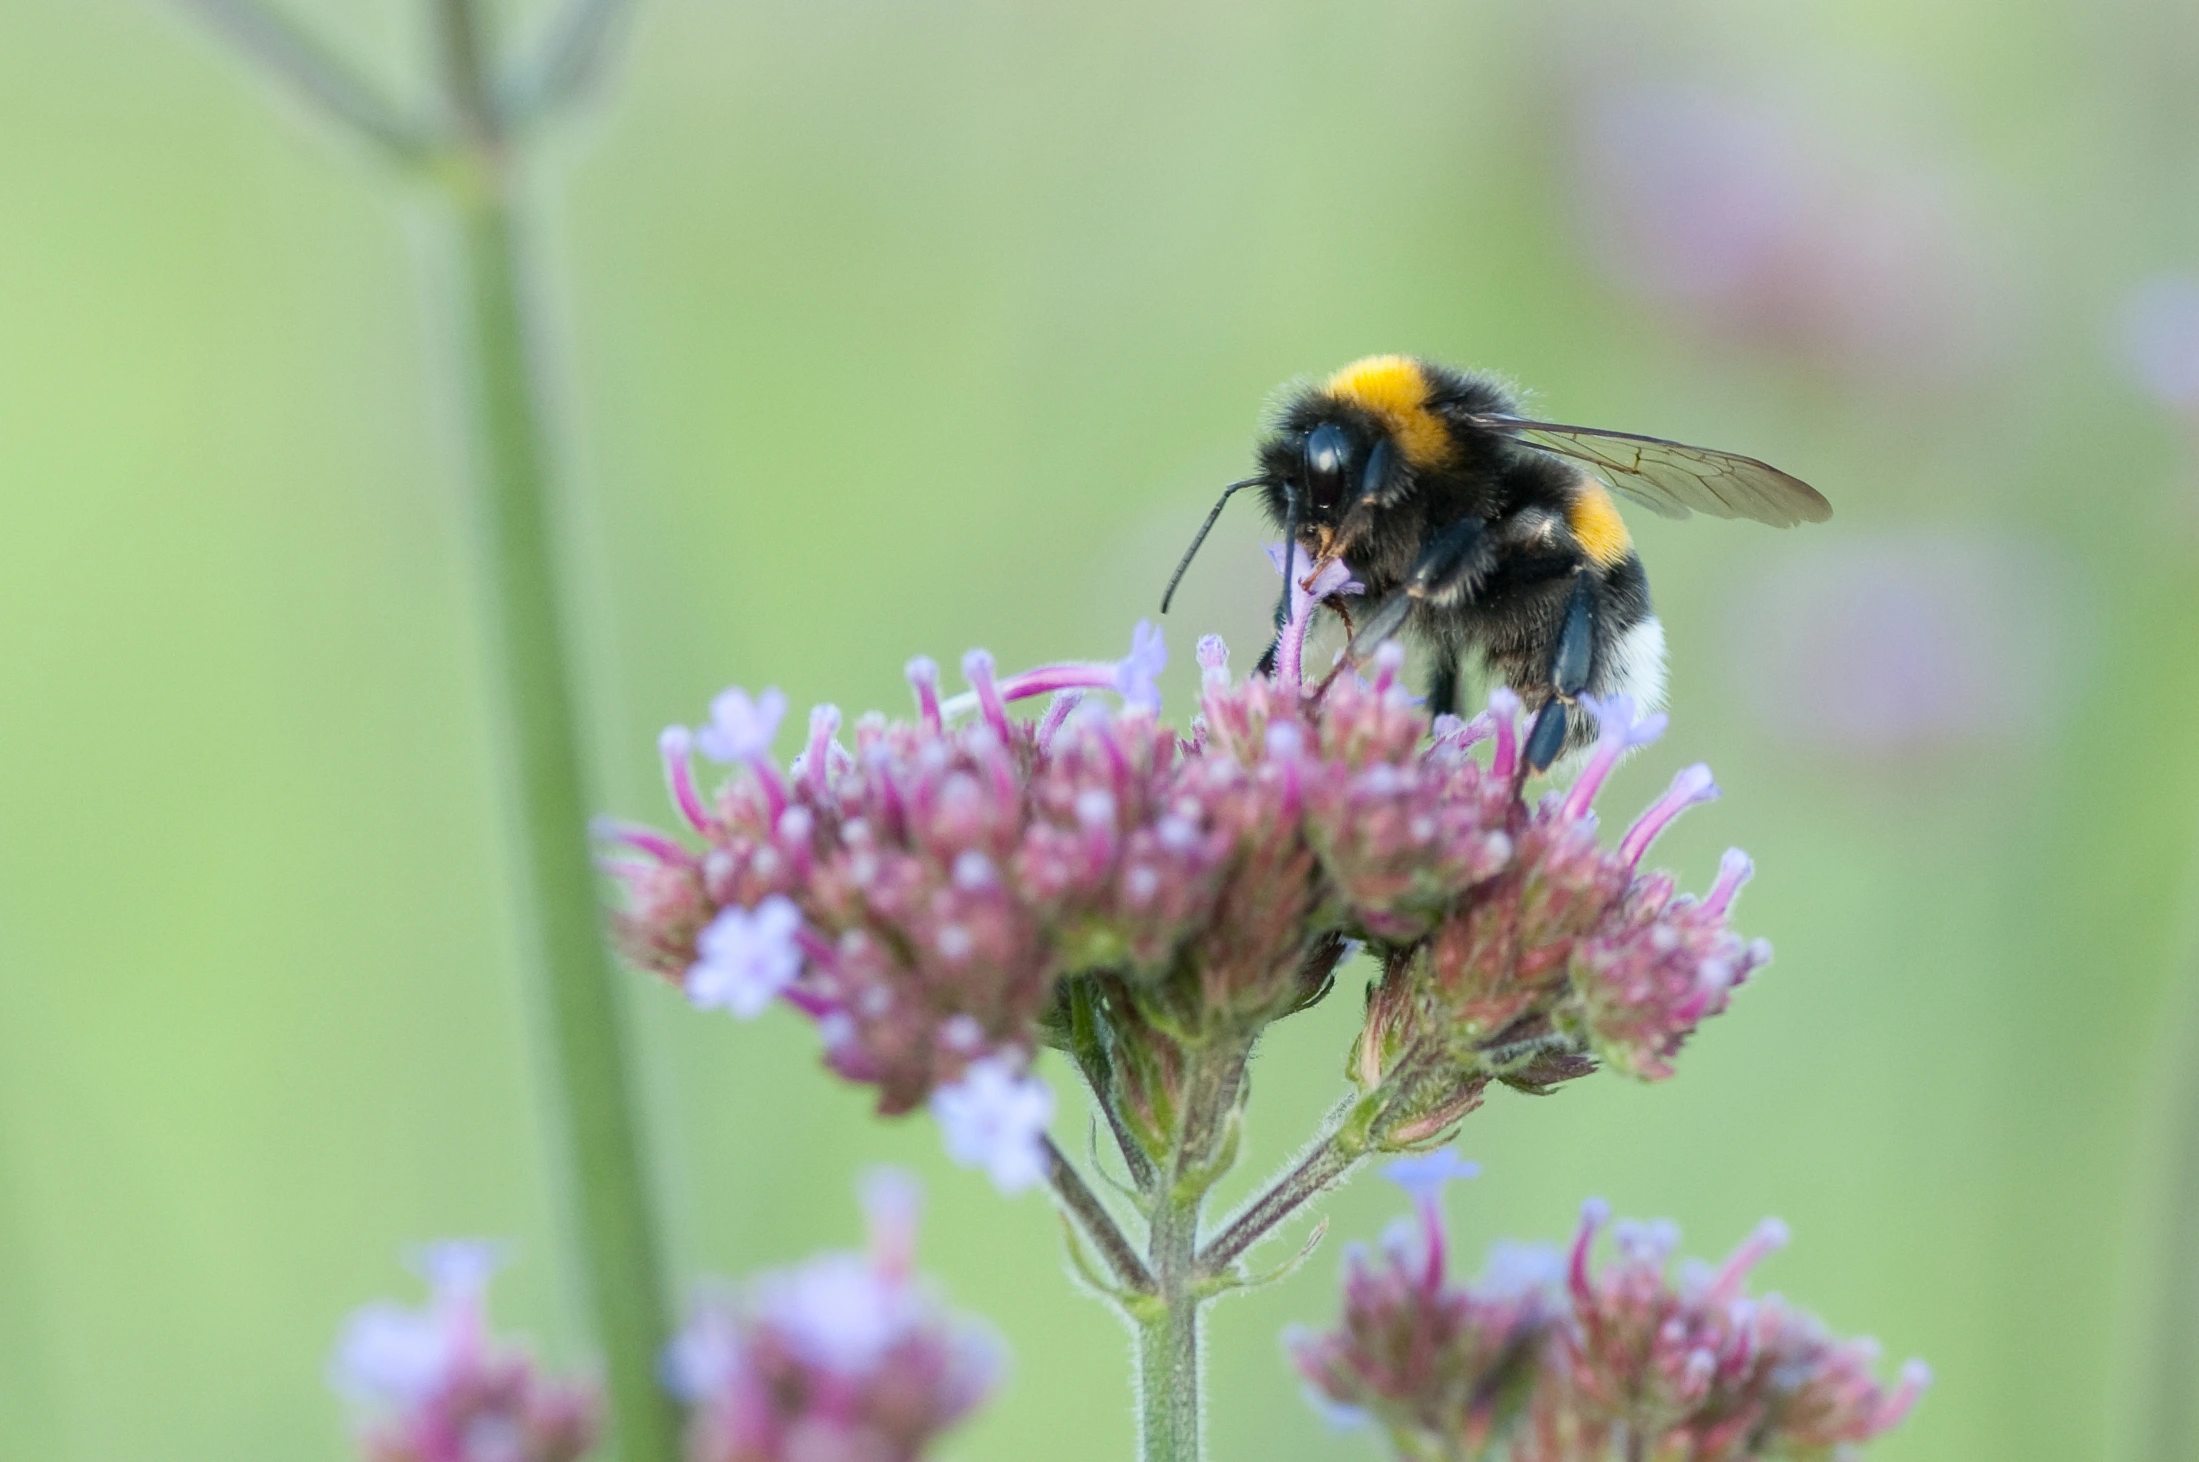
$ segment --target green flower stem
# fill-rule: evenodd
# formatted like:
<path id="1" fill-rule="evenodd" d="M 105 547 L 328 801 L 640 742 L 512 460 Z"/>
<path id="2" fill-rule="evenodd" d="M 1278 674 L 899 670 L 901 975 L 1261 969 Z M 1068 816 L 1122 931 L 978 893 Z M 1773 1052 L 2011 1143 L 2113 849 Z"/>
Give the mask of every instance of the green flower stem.
<path id="1" fill-rule="evenodd" d="M 604 1365 L 617 1456 L 625 1462 L 670 1462 L 678 1456 L 677 1414 L 656 1380 L 656 1359 L 668 1333 L 655 1234 L 628 1079 L 618 976 L 600 938 L 596 885 L 585 836 L 588 810 L 565 646 L 550 503 L 550 460 L 533 360 L 512 171 L 492 106 L 486 41 L 476 0 L 437 0 L 449 105 L 467 140 L 449 181 L 461 228 L 473 426 L 478 456 L 477 537 L 510 762 L 509 795 L 519 819 L 518 866 L 522 907 L 532 924 L 539 1024 L 547 1039 L 551 1118 L 559 1134 L 568 1204 Z"/>
<path id="2" fill-rule="evenodd" d="M 1203 1193 L 1167 1194 L 1152 1214 L 1148 1261 L 1155 1274 L 1157 1293 L 1134 1312 L 1139 1383 L 1140 1462 L 1197 1462 L 1201 1455 L 1199 1311 L 1208 1298 L 1199 1289 L 1194 1271 L 1196 1238 Z"/>
<path id="3" fill-rule="evenodd" d="M 1187 1049 L 1172 1151 L 1149 1196 L 1146 1267 L 1153 1290 L 1125 1307 L 1136 1329 L 1141 1462 L 1197 1462 L 1202 1455 L 1201 1366 L 1198 1312 L 1215 1296 L 1198 1264 L 1199 1227 L 1206 1195 L 1236 1158 L 1251 1039 L 1218 1038 Z"/>

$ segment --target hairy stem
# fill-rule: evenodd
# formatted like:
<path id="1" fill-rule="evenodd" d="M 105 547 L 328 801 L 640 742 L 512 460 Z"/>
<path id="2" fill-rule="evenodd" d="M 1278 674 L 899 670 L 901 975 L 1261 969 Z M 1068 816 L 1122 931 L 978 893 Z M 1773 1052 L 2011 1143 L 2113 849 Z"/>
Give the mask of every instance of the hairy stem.
<path id="1" fill-rule="evenodd" d="M 1347 1107 L 1332 1122 L 1330 1128 L 1297 1164 L 1232 1218 L 1197 1258 L 1202 1275 L 1217 1276 L 1315 1196 L 1335 1185 L 1364 1158 L 1368 1150 L 1365 1134 L 1348 1119 L 1355 1107 Z"/>
<path id="2" fill-rule="evenodd" d="M 1137 1314 L 1137 1349 L 1141 1462 L 1196 1462 L 1201 1455 L 1199 1311 L 1205 1301 L 1196 1288 L 1195 1257 L 1198 1221 L 1203 1194 L 1162 1193 L 1152 1216 L 1149 1257 L 1159 1288 L 1155 1301 Z"/>
<path id="3" fill-rule="evenodd" d="M 1150 1194 L 1147 1266 L 1155 1284 L 1152 1299 L 1131 1309 L 1137 1329 L 1141 1462 L 1196 1462 L 1202 1455 L 1199 1311 L 1212 1297 L 1198 1265 L 1199 1224 L 1207 1192 L 1234 1159 L 1250 1042 L 1220 1039 L 1187 1049 L 1173 1149 Z"/>
<path id="4" fill-rule="evenodd" d="M 616 1453 L 625 1462 L 669 1462 L 678 1455 L 676 1416 L 656 1380 L 656 1359 L 668 1332 L 656 1240 L 628 1077 L 620 989 L 598 929 L 596 882 L 586 842 L 587 807 L 557 581 L 549 453 L 534 362 L 512 178 L 487 86 L 488 42 L 477 0 L 436 0 L 450 110 L 468 138 L 469 164 L 452 185 L 463 238 L 465 316 L 477 468 L 476 519 L 479 556 L 511 767 L 507 793 L 520 826 L 517 848 L 521 904 L 530 922 L 538 1022 L 547 1039 L 550 1106 L 596 1337 L 603 1353 Z"/>
<path id="5" fill-rule="evenodd" d="M 1043 1142 L 1049 1161 L 1048 1179 L 1057 1197 L 1082 1232 L 1098 1250 L 1118 1282 L 1133 1293 L 1150 1294 L 1154 1289 L 1154 1279 L 1115 1219 L 1070 1160 L 1048 1136 Z"/>

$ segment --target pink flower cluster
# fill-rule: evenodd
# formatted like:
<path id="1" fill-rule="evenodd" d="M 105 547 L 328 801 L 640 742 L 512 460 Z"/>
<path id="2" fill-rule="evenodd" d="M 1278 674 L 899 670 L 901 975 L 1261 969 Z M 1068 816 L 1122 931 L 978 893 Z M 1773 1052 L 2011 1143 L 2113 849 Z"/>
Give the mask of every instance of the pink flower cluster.
<path id="1" fill-rule="evenodd" d="M 995 1388 L 1002 1366 L 1000 1349 L 987 1330 L 945 1314 L 912 1271 L 918 1194 L 911 1179 L 881 1172 L 864 1189 L 871 1230 L 868 1254 L 823 1254 L 797 1267 L 760 1276 L 742 1294 L 699 1306 L 666 1355 L 666 1381 L 689 1408 L 688 1462 L 914 1462 L 940 1434 L 970 1413 Z"/>
<path id="2" fill-rule="evenodd" d="M 1686 1266 L 1675 1281 L 1668 1266 L 1677 1235 L 1669 1224 L 1615 1226 L 1618 1259 L 1597 1271 L 1589 1256 L 1608 1211 L 1589 1203 L 1568 1260 L 1549 1250 L 1500 1250 L 1478 1283 L 1456 1287 L 1446 1277 L 1445 1238 L 1436 1189 L 1449 1172 L 1417 1173 L 1401 1162 L 1392 1174 L 1417 1192 L 1418 1229 L 1392 1233 L 1379 1266 L 1357 1251 L 1347 1261 L 1343 1326 L 1328 1334 L 1295 1333 L 1286 1340 L 1317 1401 L 1340 1421 L 1374 1420 L 1389 1432 L 1401 1455 L 1522 1462 L 1616 1462 L 1619 1458 L 1719 1462 L 1842 1454 L 1898 1425 L 1929 1383 L 1929 1369 L 1912 1360 L 1892 1388 L 1876 1380 L 1873 1342 L 1834 1340 L 1817 1320 L 1770 1296 L 1755 1300 L 1744 1294 L 1748 1272 L 1785 1238 L 1783 1226 L 1767 1221 L 1718 1270 Z"/>
<path id="3" fill-rule="evenodd" d="M 1670 878 L 1635 872 L 1648 843 L 1684 806 L 1716 794 L 1705 769 L 1691 767 L 1612 850 L 1599 844 L 1591 803 L 1613 764 L 1662 728 L 1623 700 L 1591 707 L 1604 733 L 1571 790 L 1526 806 L 1517 699 L 1502 690 L 1475 721 L 1430 720 L 1398 679 L 1403 653 L 1385 644 L 1362 677 L 1342 670 L 1315 686 L 1300 681 L 1296 638 L 1279 674 L 1233 682 L 1218 638 L 1201 642 L 1201 710 L 1185 736 L 1160 725 L 1154 679 L 1167 655 L 1158 633 L 1142 623 L 1123 662 L 1047 666 L 1002 680 L 982 651 L 964 657 L 969 694 L 942 703 L 932 662 L 910 662 L 917 719 L 862 718 L 844 747 L 836 708 L 814 710 L 806 749 L 784 770 L 769 753 L 785 698 L 726 691 L 699 733 L 672 727 L 662 740 L 671 795 L 700 847 L 649 829 L 608 828 L 624 902 L 616 932 L 629 959 L 680 984 L 695 1003 L 751 1017 L 781 998 L 815 1019 L 832 1069 L 877 1088 L 889 1114 L 929 1103 L 955 1149 L 1010 1191 L 1045 1176 L 1037 1142 L 1052 1103 L 1027 1070 L 1066 979 L 1104 978 L 1152 1029 L 1243 1036 L 1320 996 L 1351 939 L 1368 943 L 1387 965 L 1353 1069 L 1376 1086 L 1409 1051 L 1445 1067 L 1452 1086 L 1404 1139 L 1427 1141 L 1494 1077 L 1532 1086 L 1590 1070 L 1589 1052 L 1639 1077 L 1663 1076 L 1678 1045 L 1769 952 L 1726 931 L 1725 914 L 1747 865 L 1737 854 L 1707 900 L 1675 896 Z M 696 749 L 735 771 L 706 795 L 690 765 Z M 1014 701 L 1053 694 L 1043 719 L 1011 716 Z M 1294 601 L 1294 630 L 1320 602 L 1306 589 Z M 1120 710 L 1085 695 L 1114 691 Z"/>
<path id="4" fill-rule="evenodd" d="M 422 1256 L 432 1295 L 424 1311 L 382 1301 L 362 1308 L 348 1320 L 331 1366 L 331 1383 L 356 1409 L 358 1449 L 367 1462 L 572 1462 L 592 1449 L 599 1431 L 599 1402 L 592 1386 L 542 1374 L 525 1353 L 498 1340 L 488 1328 L 484 1290 L 497 1261 L 488 1246 L 470 1243 L 437 1245 Z"/>
<path id="5" fill-rule="evenodd" d="M 1707 767 L 1690 765 L 1610 849 L 1602 844 L 1592 804 L 1612 770 L 1629 752 L 1662 734 L 1662 715 L 1639 716 L 1630 701 L 1588 702 L 1600 734 L 1571 787 L 1546 793 L 1531 810 L 1513 790 L 1502 819 L 1507 854 L 1496 872 L 1450 903 L 1424 941 L 1388 945 L 1384 978 L 1372 994 L 1352 1073 L 1364 1088 L 1378 1084 L 1410 1052 L 1438 1047 L 1450 1053 L 1459 1078 L 1402 1137 L 1431 1139 L 1472 1105 L 1489 1078 L 1537 1090 L 1592 1068 L 1591 1056 L 1642 1080 L 1670 1076 L 1672 1058 L 1701 1021 L 1726 1009 L 1731 991 L 1771 958 L 1767 942 L 1744 940 L 1726 926 L 1729 910 L 1752 865 L 1737 849 L 1726 854 L 1714 889 L 1702 899 L 1678 893 L 1671 875 L 1638 869 L 1651 843 L 1686 807 L 1718 796 Z M 1516 790 L 1521 731 L 1516 698 L 1499 689 L 1488 711 L 1463 727 L 1440 727 L 1423 763 L 1456 756 L 1477 740 L 1491 739 L 1490 779 Z"/>

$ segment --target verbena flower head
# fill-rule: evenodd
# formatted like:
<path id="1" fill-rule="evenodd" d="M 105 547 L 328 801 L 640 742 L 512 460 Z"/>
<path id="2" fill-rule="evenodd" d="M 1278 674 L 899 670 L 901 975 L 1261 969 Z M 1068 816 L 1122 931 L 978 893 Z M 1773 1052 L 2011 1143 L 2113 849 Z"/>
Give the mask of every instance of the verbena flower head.
<path id="1" fill-rule="evenodd" d="M 1922 1393 L 1929 1372 L 1913 1360 L 1891 1388 L 1876 1380 L 1873 1343 L 1834 1340 L 1819 1322 L 1772 1297 L 1751 1300 L 1744 1291 L 1750 1269 L 1784 1240 L 1784 1228 L 1768 1221 L 1717 1270 L 1697 1265 L 1669 1273 L 1677 1234 L 1670 1224 L 1621 1224 L 1613 1228 L 1617 1259 L 1597 1270 L 1589 1251 L 1608 1214 L 1591 1202 L 1568 1259 L 1551 1249 L 1499 1246 L 1474 1284 L 1453 1284 L 1445 1273 L 1443 1221 L 1433 1195 L 1421 1194 L 1417 1228 L 1393 1232 L 1378 1262 L 1356 1249 L 1347 1257 L 1342 1324 L 1332 1332 L 1291 1334 L 1285 1341 L 1318 1406 L 1335 1418 L 1360 1418 L 1383 1427 L 1401 1457 L 1541 1462 L 1744 1462 L 1744 1458 L 1840 1458 L 1898 1424 Z"/>
<path id="2" fill-rule="evenodd" d="M 1041 1139 L 1051 1108 L 1030 1068 L 1039 1045 L 1078 1042 L 1076 1007 L 1097 1011 L 1115 1044 L 1103 1059 L 1130 1107 L 1169 1111 L 1182 1042 L 1247 1041 L 1266 1023 L 1321 998 L 1348 949 L 1363 943 L 1385 966 L 1351 1070 L 1365 1088 L 1386 1084 L 1409 1109 L 1382 1137 L 1392 1147 L 1430 1142 L 1473 1105 L 1491 1078 L 1537 1089 L 1605 1062 L 1642 1078 L 1666 1075 L 1679 1044 L 1768 954 L 1724 926 L 1745 859 L 1701 902 L 1637 867 L 1650 841 L 1679 810 L 1716 793 L 1704 768 L 1690 768 L 1613 849 L 1599 841 L 1592 803 L 1612 765 L 1663 727 L 1622 700 L 1590 708 L 1603 734 L 1573 786 L 1527 806 L 1516 698 L 1501 689 L 1474 722 L 1430 718 L 1402 683 L 1396 645 L 1314 683 L 1299 666 L 1304 630 L 1342 571 L 1296 586 L 1277 674 L 1233 681 L 1219 640 L 1202 641 L 1200 711 L 1181 734 L 1158 720 L 1159 630 L 1141 624 L 1123 661 L 1057 663 L 1003 678 L 983 651 L 964 656 L 965 695 L 943 699 L 932 660 L 910 661 L 915 719 L 861 718 L 843 747 L 838 710 L 820 707 L 801 757 L 783 771 L 768 753 L 782 699 L 728 692 L 713 704 L 714 752 L 734 768 L 711 792 L 696 785 L 685 729 L 664 736 L 668 787 L 696 845 L 658 832 L 611 828 L 609 867 L 626 891 L 617 933 L 630 960 L 681 984 L 695 1003 L 750 1017 L 777 997 L 815 1020 L 833 1070 L 876 1088 L 888 1114 L 930 1105 L 958 1155 L 1012 1191 L 1049 1171 Z M 1042 719 L 1011 708 L 1052 694 Z"/>
<path id="3" fill-rule="evenodd" d="M 357 1447 L 368 1462 L 572 1462 L 592 1448 L 599 1431 L 599 1403 L 591 1385 L 545 1375 L 522 1350 L 500 1340 L 489 1330 L 484 1293 L 497 1259 L 489 1245 L 453 1242 L 425 1250 L 419 1265 L 430 1286 L 429 1304 L 420 1310 L 385 1301 L 362 1307 L 347 1320 L 329 1369 L 331 1383 L 355 1409 Z"/>
<path id="4" fill-rule="evenodd" d="M 871 1238 L 867 1254 L 829 1253 L 755 1279 L 741 1293 L 699 1304 L 665 1356 L 666 1382 L 689 1409 L 687 1462 L 914 1462 L 937 1436 L 969 1414 L 995 1388 L 1003 1366 L 1000 1348 L 985 1328 L 947 1314 L 912 1269 L 919 1196 L 912 1179 L 891 1172 L 876 1175 L 863 1187 Z"/>

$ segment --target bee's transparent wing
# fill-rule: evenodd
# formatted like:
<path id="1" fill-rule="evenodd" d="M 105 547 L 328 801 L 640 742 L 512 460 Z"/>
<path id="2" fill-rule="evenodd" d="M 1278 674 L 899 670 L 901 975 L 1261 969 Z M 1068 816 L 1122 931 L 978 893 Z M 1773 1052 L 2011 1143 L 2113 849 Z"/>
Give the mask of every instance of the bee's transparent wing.
<path id="1" fill-rule="evenodd" d="M 1643 435 L 1530 420 L 1501 415 L 1477 414 L 1466 419 L 1475 425 L 1511 437 L 1533 447 L 1590 464 L 1622 495 L 1666 517 L 1684 518 L 1695 512 L 1722 518 L 1745 518 L 1778 527 L 1825 520 L 1832 514 L 1829 502 L 1808 484 L 1757 459 Z"/>

